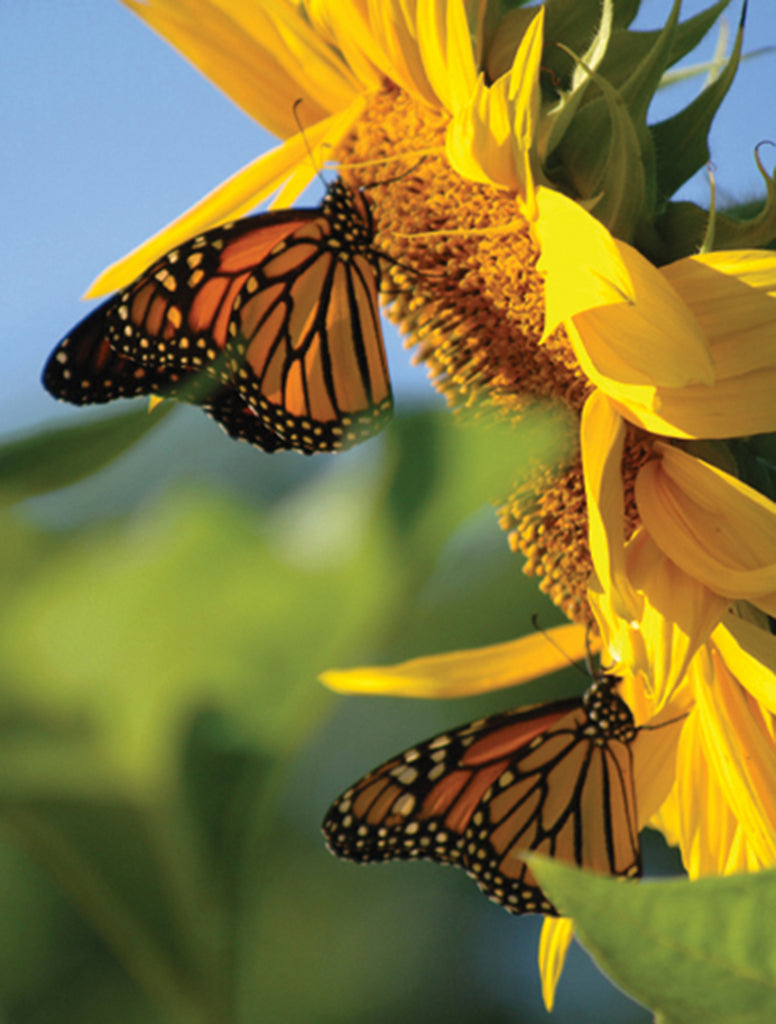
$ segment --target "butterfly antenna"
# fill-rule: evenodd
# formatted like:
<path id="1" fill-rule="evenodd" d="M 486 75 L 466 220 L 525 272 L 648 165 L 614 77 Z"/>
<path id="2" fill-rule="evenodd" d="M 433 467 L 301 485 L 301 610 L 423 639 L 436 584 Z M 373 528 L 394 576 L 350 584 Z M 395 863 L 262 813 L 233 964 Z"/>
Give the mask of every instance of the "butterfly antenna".
<path id="1" fill-rule="evenodd" d="M 323 177 L 321 171 L 318 166 L 306 136 L 304 127 L 299 116 L 299 108 L 303 102 L 303 98 L 297 98 L 293 104 L 293 115 L 296 122 L 306 150 L 316 175 L 320 180 L 325 188 L 328 189 L 329 185 Z"/>
<path id="2" fill-rule="evenodd" d="M 542 633 L 547 641 L 562 655 L 575 670 L 579 671 L 584 675 L 586 674 L 575 661 L 571 659 L 567 652 L 554 640 L 544 628 L 539 625 L 538 616 L 535 612 L 530 619 L 535 630 Z M 585 643 L 586 651 L 585 657 L 587 669 L 587 674 L 595 681 L 597 674 L 593 667 L 589 640 L 590 624 L 588 624 Z"/>

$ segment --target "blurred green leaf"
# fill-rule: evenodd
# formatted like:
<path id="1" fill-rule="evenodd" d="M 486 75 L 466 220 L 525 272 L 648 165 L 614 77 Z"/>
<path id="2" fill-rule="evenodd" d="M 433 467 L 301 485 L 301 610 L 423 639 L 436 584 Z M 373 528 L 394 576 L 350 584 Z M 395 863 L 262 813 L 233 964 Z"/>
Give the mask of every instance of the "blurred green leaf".
<path id="1" fill-rule="evenodd" d="M 363 1019 L 364 992 L 381 976 L 386 944 L 377 944 L 368 971 L 344 962 L 339 969 L 353 991 L 325 998 L 319 990 L 338 958 L 314 964 L 317 949 L 346 896 L 320 882 L 319 862 L 347 882 L 318 840 L 318 820 L 331 794 L 326 772 L 335 752 L 328 743 L 318 755 L 321 794 L 309 798 L 316 853 L 294 859 L 290 845 L 275 849 L 279 818 L 300 813 L 281 788 L 293 756 L 335 701 L 315 680 L 319 670 L 400 642 L 427 650 L 512 636 L 522 593 L 535 594 L 535 584 L 520 575 L 485 497 L 502 498 L 543 460 L 564 461 L 572 435 L 550 415 L 525 432 L 453 425 L 449 416 L 400 416 L 396 433 L 318 468 L 303 461 L 294 480 L 282 473 L 277 494 L 248 505 L 230 495 L 173 481 L 161 496 L 151 491 L 125 514 L 72 529 L 38 529 L 19 518 L 29 507 L 6 514 L 0 541 L 0 570 L 8 581 L 0 601 L 0 814 L 135 981 L 115 1019 L 214 1024 L 251 1023 L 263 994 L 284 1021 L 324 1019 L 335 1024 Z M 316 980 L 309 997 L 282 982 L 282 969 Z M 360 945 L 344 934 L 360 903 L 338 931 L 345 953 Z M 273 901 L 279 865 L 287 865 L 284 894 Z M 370 1021 L 396 1020 L 390 1000 Z M 399 966 L 421 953 L 420 934 Z M 442 926 L 432 923 L 425 941 L 438 942 Z M 376 701 L 370 719 L 380 719 L 386 704 Z M 393 1009 L 409 1021 L 403 995 Z M 251 976 L 250 986 L 240 996 L 242 972 Z M 499 603 L 498 615 L 488 613 L 490 597 Z M 74 991 L 73 1005 L 87 1006 Z"/>
<path id="2" fill-rule="evenodd" d="M 772 924 L 776 910 L 776 871 L 691 882 L 684 880 L 634 884 L 585 872 L 546 858 L 531 857 L 532 869 L 561 913 L 573 917 L 578 936 L 600 965 L 627 991 L 659 1013 L 661 1020 L 674 1024 L 755 1024 L 776 1019 L 776 966 L 772 945 Z"/>
<path id="3" fill-rule="evenodd" d="M 5 442 L 0 448 L 0 503 L 7 504 L 74 484 L 111 462 L 139 440 L 166 417 L 172 408 L 172 402 L 150 413 L 146 410 L 106 416 L 90 417 L 88 421 L 61 427 L 45 428 L 31 435 Z"/>
<path id="4" fill-rule="evenodd" d="M 776 502 L 776 434 L 766 434 L 747 438 L 733 439 L 727 442 L 734 458 L 740 478 L 771 500 Z"/>

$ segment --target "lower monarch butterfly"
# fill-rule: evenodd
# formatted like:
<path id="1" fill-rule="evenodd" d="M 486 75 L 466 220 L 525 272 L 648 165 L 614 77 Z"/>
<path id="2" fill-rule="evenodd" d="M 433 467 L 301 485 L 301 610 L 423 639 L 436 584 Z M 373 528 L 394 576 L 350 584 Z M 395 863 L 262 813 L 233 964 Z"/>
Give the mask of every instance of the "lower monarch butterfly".
<path id="1" fill-rule="evenodd" d="M 150 267 L 126 289 L 93 311 L 55 348 L 43 372 L 43 384 L 55 397 L 77 404 L 101 403 L 142 394 L 169 396 L 200 405 L 232 435 L 270 451 L 283 447 L 309 453 L 344 448 L 376 433 L 392 412 L 392 397 L 377 303 L 380 280 L 380 256 L 373 248 L 373 221 L 365 198 L 336 179 L 319 208 L 264 213 L 215 228 L 174 249 Z"/>
<path id="2" fill-rule="evenodd" d="M 629 878 L 641 876 L 641 858 L 633 780 L 632 744 L 638 732 L 629 708 L 614 691 L 621 677 L 600 673 L 583 696 L 497 714 L 439 735 L 396 756 L 355 783 L 330 807 L 322 827 L 330 850 L 339 857 L 363 863 L 399 859 L 427 859 L 464 868 L 489 898 L 513 913 L 558 913 L 541 889 L 523 857 L 528 851 L 545 854 L 599 872 Z"/>

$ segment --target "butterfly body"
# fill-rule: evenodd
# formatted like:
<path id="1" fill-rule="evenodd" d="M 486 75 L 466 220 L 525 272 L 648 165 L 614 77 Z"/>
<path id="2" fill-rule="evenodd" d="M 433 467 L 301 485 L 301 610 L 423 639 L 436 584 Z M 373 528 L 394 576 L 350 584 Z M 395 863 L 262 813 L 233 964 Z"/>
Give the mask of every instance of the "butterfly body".
<path id="1" fill-rule="evenodd" d="M 346 791 L 328 812 L 323 827 L 330 849 L 338 856 L 363 863 L 397 859 L 427 859 L 464 868 L 490 898 L 513 913 L 555 913 L 523 858 L 532 851 L 610 874 L 633 878 L 642 872 L 632 776 L 632 744 L 637 732 L 629 709 L 613 690 L 617 678 L 603 675 L 596 680 L 583 697 L 495 715 L 428 740 L 385 763 Z"/>
<path id="2" fill-rule="evenodd" d="M 392 399 L 377 303 L 380 280 L 380 255 L 372 248 L 373 222 L 364 197 L 336 180 L 320 208 L 261 214 L 213 229 L 186 242 L 157 261 L 131 285 L 87 316 L 58 346 L 44 370 L 43 385 L 57 397 L 81 405 L 140 394 L 174 397 L 200 405 L 232 434 L 267 450 L 294 448 L 307 453 L 344 448 L 377 432 L 391 413 Z"/>

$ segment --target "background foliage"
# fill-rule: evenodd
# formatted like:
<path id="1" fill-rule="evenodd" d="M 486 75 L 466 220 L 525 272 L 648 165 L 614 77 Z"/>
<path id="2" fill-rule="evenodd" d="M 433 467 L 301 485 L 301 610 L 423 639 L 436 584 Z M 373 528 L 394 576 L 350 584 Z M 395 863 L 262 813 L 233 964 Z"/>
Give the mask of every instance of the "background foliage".
<path id="1" fill-rule="evenodd" d="M 318 828 L 326 807 L 349 782 L 385 757 L 433 732 L 492 710 L 583 689 L 585 679 L 575 672 L 487 699 L 441 702 L 334 697 L 315 681 L 323 668 L 392 659 L 507 639 L 530 630 L 534 611 L 548 624 L 558 617 L 519 569 L 482 495 L 501 493 L 521 450 L 546 454 L 565 437 L 556 419 L 539 419 L 529 435 L 456 428 L 447 414 L 405 412 L 382 437 L 344 456 L 303 458 L 293 453 L 269 456 L 230 441 L 195 409 L 177 408 L 161 421 L 140 403 L 136 412 L 79 413 L 64 426 L 9 441 L 0 451 L 0 483 L 6 506 L 0 538 L 0 563 L 6 579 L 0 610 L 0 916 L 0 997 L 5 1019 L 16 1024 L 103 1022 L 159 1021 L 198 1024 L 262 1021 L 378 1022 L 444 1020 L 456 1023 L 543 1020 L 535 961 L 539 919 L 513 919 L 484 900 L 464 874 L 424 864 L 360 868 L 331 858 Z M 649 1016 L 614 991 L 579 952 L 562 984 L 555 1019 L 641 1021 Z M 580 970 L 590 1012 L 579 1007 Z"/>

